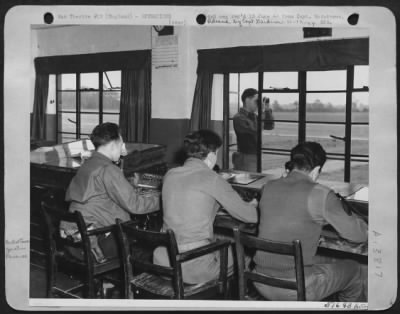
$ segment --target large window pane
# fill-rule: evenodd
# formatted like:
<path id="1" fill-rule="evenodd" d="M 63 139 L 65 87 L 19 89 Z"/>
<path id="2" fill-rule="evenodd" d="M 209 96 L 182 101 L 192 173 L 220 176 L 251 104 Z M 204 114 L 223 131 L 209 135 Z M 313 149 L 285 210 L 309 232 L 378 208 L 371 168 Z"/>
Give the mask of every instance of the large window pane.
<path id="1" fill-rule="evenodd" d="M 367 92 L 354 92 L 356 93 L 352 93 L 352 121 L 355 122 L 368 122 L 369 120 L 369 93 Z"/>
<path id="2" fill-rule="evenodd" d="M 240 73 L 239 78 L 240 87 L 239 92 L 239 96 L 241 96 L 244 90 L 250 88 L 258 89 L 258 73 Z"/>
<path id="3" fill-rule="evenodd" d="M 63 132 L 70 132 L 75 133 L 76 131 L 76 113 L 59 113 L 58 124 L 58 131 Z"/>
<path id="4" fill-rule="evenodd" d="M 231 92 L 229 95 L 229 117 L 232 118 L 234 117 L 237 112 L 238 114 L 239 109 L 242 105 L 241 104 L 238 100 L 238 93 L 236 92 Z"/>
<path id="5" fill-rule="evenodd" d="M 369 183 L 369 166 L 368 162 L 358 162 L 354 161 L 352 162 L 351 163 L 351 182 L 356 183 L 368 185 Z"/>
<path id="6" fill-rule="evenodd" d="M 121 71 L 108 71 L 103 73 L 103 89 L 105 90 L 120 89 L 121 87 Z"/>
<path id="7" fill-rule="evenodd" d="M 283 93 L 264 93 L 262 97 L 268 97 L 270 101 L 269 101 L 273 114 L 275 120 L 287 120 L 298 121 L 298 105 L 299 95 L 296 93 L 285 94 Z"/>
<path id="8" fill-rule="evenodd" d="M 61 143 L 66 143 L 74 141 L 76 141 L 76 137 L 75 135 L 67 134 L 60 134 L 61 138 Z"/>
<path id="9" fill-rule="evenodd" d="M 285 167 L 284 166 L 286 162 L 290 159 L 289 155 L 265 154 L 266 153 L 262 154 L 262 172 L 265 173 L 272 174 L 278 177 L 281 177 L 285 171 Z"/>
<path id="10" fill-rule="evenodd" d="M 57 94 L 58 100 L 58 110 L 71 110 L 76 111 L 76 92 L 74 91 L 70 91 L 66 92 L 58 92 L 58 96 Z"/>
<path id="11" fill-rule="evenodd" d="M 345 122 L 346 93 L 310 93 L 306 95 L 306 121 L 312 121 Z"/>
<path id="12" fill-rule="evenodd" d="M 263 130 L 262 133 L 263 134 L 262 141 L 262 147 L 265 148 L 283 149 L 290 150 L 296 145 L 298 144 L 298 123 L 275 122 L 274 129 L 272 130 Z"/>
<path id="13" fill-rule="evenodd" d="M 318 179 L 318 181 L 325 181 L 323 180 L 332 181 L 342 181 L 343 183 L 344 177 L 344 160 L 337 160 L 331 159 L 328 155 L 328 159 L 323 167 L 322 171 Z"/>
<path id="14" fill-rule="evenodd" d="M 99 124 L 99 115 L 97 114 L 82 114 L 80 115 L 81 119 L 81 126 L 80 133 L 84 133 L 89 134 L 91 133 L 95 126 Z"/>
<path id="15" fill-rule="evenodd" d="M 347 71 L 343 70 L 333 71 L 307 71 L 307 81 L 306 86 L 307 90 L 313 91 L 320 90 L 346 90 L 346 72 Z"/>
<path id="16" fill-rule="evenodd" d="M 81 111 L 98 112 L 99 110 L 99 92 L 95 91 L 86 91 L 80 93 L 81 101 Z"/>
<path id="17" fill-rule="evenodd" d="M 119 115 L 117 114 L 103 114 L 103 122 L 110 122 L 114 123 L 119 124 Z"/>
<path id="18" fill-rule="evenodd" d="M 264 85 L 264 89 L 297 89 L 298 87 L 298 72 L 266 72 L 268 73 L 264 73 L 264 79 L 263 83 Z"/>
<path id="19" fill-rule="evenodd" d="M 103 111 L 106 112 L 115 113 L 119 113 L 120 111 L 120 102 L 121 92 L 119 91 L 107 91 L 103 92 Z"/>
<path id="20" fill-rule="evenodd" d="M 92 89 L 98 90 L 99 88 L 99 82 L 98 73 L 82 73 L 80 77 L 80 85 L 81 83 L 80 89 L 83 90 L 94 90 Z"/>
<path id="21" fill-rule="evenodd" d="M 344 154 L 344 150 L 345 144 L 344 140 L 337 138 L 344 138 L 345 134 L 345 125 L 323 124 L 306 124 L 306 141 L 312 141 L 319 142 L 325 150 L 329 153 L 337 153 Z"/>
<path id="22" fill-rule="evenodd" d="M 76 74 L 61 74 L 59 78 L 59 90 L 76 90 Z"/>
<path id="23" fill-rule="evenodd" d="M 240 98 L 239 89 L 238 82 L 239 84 L 239 74 L 235 73 L 231 73 L 230 75 L 229 73 L 229 115 L 231 118 L 237 113 L 239 109 L 242 105 Z"/>
<path id="24" fill-rule="evenodd" d="M 354 88 L 360 88 L 367 87 L 369 84 L 369 66 L 355 66 L 354 69 Z"/>
<path id="25" fill-rule="evenodd" d="M 369 126 L 367 125 L 353 125 L 352 128 L 352 137 L 351 135 L 352 143 L 351 152 L 352 154 L 363 155 L 368 155 L 369 153 Z"/>

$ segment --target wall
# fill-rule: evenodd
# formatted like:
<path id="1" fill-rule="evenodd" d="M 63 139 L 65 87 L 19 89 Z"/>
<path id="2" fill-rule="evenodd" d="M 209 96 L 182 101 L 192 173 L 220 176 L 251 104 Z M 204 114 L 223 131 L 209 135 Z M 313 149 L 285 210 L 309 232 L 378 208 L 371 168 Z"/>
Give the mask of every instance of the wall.
<path id="1" fill-rule="evenodd" d="M 178 37 L 179 68 L 152 68 L 152 116 L 150 142 L 155 143 L 160 143 L 168 146 L 167 159 L 171 162 L 175 160 L 176 153 L 180 147 L 184 136 L 188 131 L 194 89 L 196 81 L 197 55 L 197 49 L 204 49 L 253 45 L 266 45 L 314 40 L 316 39 L 303 39 L 303 33 L 301 28 L 239 28 L 229 29 L 221 27 L 175 27 L 175 33 Z M 156 34 L 150 26 L 119 26 L 89 25 L 87 26 L 62 26 L 32 30 L 32 47 L 33 57 L 57 55 L 91 53 L 113 51 L 151 49 Z M 212 122 L 218 132 L 222 133 L 222 78 L 214 78 L 214 90 L 219 92 L 214 93 L 212 107 Z M 336 39 L 340 38 L 363 37 L 368 36 L 368 29 L 341 28 L 333 30 L 332 38 Z M 55 106 L 48 106 L 48 120 L 50 125 L 55 125 Z M 34 87 L 34 69 L 32 64 L 31 73 L 31 86 Z M 48 135 L 52 134 L 52 130 L 48 128 Z"/>

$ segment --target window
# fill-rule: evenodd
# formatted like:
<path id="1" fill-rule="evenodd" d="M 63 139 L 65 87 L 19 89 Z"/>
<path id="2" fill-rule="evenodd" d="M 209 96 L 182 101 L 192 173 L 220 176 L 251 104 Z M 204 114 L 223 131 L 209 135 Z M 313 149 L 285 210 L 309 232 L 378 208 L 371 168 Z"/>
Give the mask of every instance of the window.
<path id="1" fill-rule="evenodd" d="M 105 72 L 80 73 L 66 74 L 60 74 L 56 76 L 56 84 L 57 132 L 57 142 L 66 142 L 88 137 L 97 124 L 105 122 L 111 122 L 118 123 L 119 119 L 121 90 L 121 71 L 109 71 Z"/>
<path id="2" fill-rule="evenodd" d="M 306 141 L 315 141 L 320 143 L 327 152 L 328 160 L 321 176 L 323 180 L 341 180 L 368 183 L 368 117 L 369 113 L 368 100 L 369 91 L 368 86 L 368 66 L 349 66 L 346 70 L 251 73 L 230 73 L 227 77 L 229 81 L 229 106 L 225 106 L 229 113 L 229 129 L 228 148 L 224 152 L 229 158 L 229 164 L 223 166 L 233 168 L 231 155 L 237 150 L 236 136 L 233 127 L 232 119 L 242 105 L 240 98 L 241 94 L 245 88 L 263 86 L 259 93 L 259 97 L 268 97 L 273 111 L 275 126 L 273 130 L 258 130 L 262 134 L 261 145 L 258 149 L 259 171 L 281 174 L 285 163 L 289 158 L 290 151 L 296 144 Z"/>

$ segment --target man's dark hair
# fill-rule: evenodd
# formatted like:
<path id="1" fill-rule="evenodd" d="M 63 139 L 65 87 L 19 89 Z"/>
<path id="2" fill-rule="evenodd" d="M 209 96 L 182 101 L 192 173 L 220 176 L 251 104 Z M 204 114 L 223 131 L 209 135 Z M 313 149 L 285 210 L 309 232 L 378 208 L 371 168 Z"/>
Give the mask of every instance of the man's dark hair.
<path id="1" fill-rule="evenodd" d="M 222 145 L 222 139 L 218 134 L 213 131 L 205 129 L 195 131 L 187 135 L 184 140 L 184 149 L 187 157 L 192 157 L 202 159 L 204 159 L 211 151 L 214 152 Z"/>
<path id="2" fill-rule="evenodd" d="M 120 131 L 118 125 L 114 123 L 108 122 L 97 125 L 95 128 L 94 128 L 90 136 L 90 139 L 96 149 L 101 146 L 107 144 L 112 141 L 119 140 L 120 136 Z"/>
<path id="3" fill-rule="evenodd" d="M 255 96 L 259 92 L 255 89 L 253 88 L 249 88 L 244 90 L 241 96 L 241 99 L 244 105 L 246 98 L 247 98 Z"/>
<path id="4" fill-rule="evenodd" d="M 301 170 L 310 171 L 319 165 L 321 172 L 321 170 L 326 161 L 326 152 L 319 143 L 315 142 L 305 142 L 297 145 L 291 150 L 290 159 L 285 165 L 285 168 L 290 171 L 295 168 Z"/>

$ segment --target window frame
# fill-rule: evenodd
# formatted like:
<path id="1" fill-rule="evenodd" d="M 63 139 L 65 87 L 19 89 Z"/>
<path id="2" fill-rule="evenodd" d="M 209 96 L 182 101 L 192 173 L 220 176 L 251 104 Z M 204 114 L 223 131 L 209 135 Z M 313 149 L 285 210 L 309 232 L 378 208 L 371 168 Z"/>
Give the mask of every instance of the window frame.
<path id="1" fill-rule="evenodd" d="M 344 153 L 327 153 L 328 158 L 332 160 L 344 160 L 344 182 L 350 182 L 351 176 L 351 163 L 354 161 L 369 163 L 369 154 L 351 154 L 352 141 L 351 139 L 352 127 L 356 125 L 369 125 L 369 122 L 352 122 L 352 93 L 369 92 L 369 87 L 365 86 L 361 88 L 354 88 L 354 64 L 346 67 L 346 90 L 307 90 L 307 71 L 292 71 L 298 73 L 298 89 L 291 88 L 279 89 L 264 89 L 264 72 L 258 72 L 258 117 L 257 160 L 257 172 L 262 172 L 262 155 L 266 154 L 287 156 L 291 154 L 289 149 L 282 149 L 262 147 L 262 123 L 261 108 L 262 95 L 270 93 L 280 94 L 287 93 L 298 93 L 298 120 L 288 120 L 274 119 L 273 122 L 298 123 L 298 143 L 306 142 L 306 129 L 307 125 L 314 124 L 327 125 L 325 124 L 341 125 L 345 125 L 345 133 L 344 140 L 345 148 Z M 323 121 L 313 120 L 307 121 L 306 116 L 306 104 L 307 94 L 320 93 L 326 94 L 331 93 L 346 93 L 345 117 L 345 121 Z M 230 117 L 229 109 L 229 98 L 230 94 L 229 77 L 229 73 L 224 73 L 224 133 L 224 137 L 223 168 L 229 168 L 229 148 L 237 144 L 229 144 L 229 122 L 234 119 Z M 233 73 L 238 75 L 238 105 L 240 108 L 240 73 Z"/>
<path id="2" fill-rule="evenodd" d="M 99 124 L 103 123 L 103 115 L 120 115 L 120 109 L 118 113 L 104 111 L 103 102 L 103 97 L 105 92 L 111 91 L 103 88 L 103 77 L 104 73 L 110 71 L 99 71 L 97 72 L 82 72 L 68 73 L 69 74 L 75 74 L 75 90 L 66 90 L 60 89 L 61 83 L 61 76 L 66 73 L 60 73 L 56 74 L 55 98 L 56 106 L 56 139 L 57 143 L 61 143 L 63 134 L 75 135 L 75 139 L 77 140 L 81 139 L 83 135 L 89 136 L 90 134 L 82 132 L 81 125 L 81 114 L 87 114 L 98 115 Z M 99 92 L 99 110 L 96 112 L 82 111 L 81 104 L 81 94 L 87 92 Z M 76 125 L 75 132 L 67 132 L 60 129 L 59 121 L 61 113 L 75 113 Z M 75 102 L 76 110 L 62 110 L 59 105 L 59 93 L 62 92 L 67 92 L 65 91 L 75 92 Z M 86 73 L 98 73 L 98 79 L 99 89 L 94 89 L 86 90 L 81 88 L 81 75 Z M 117 88 L 111 90 L 121 93 L 121 87 Z M 121 75 L 122 73 L 121 69 L 116 71 L 121 71 Z"/>

